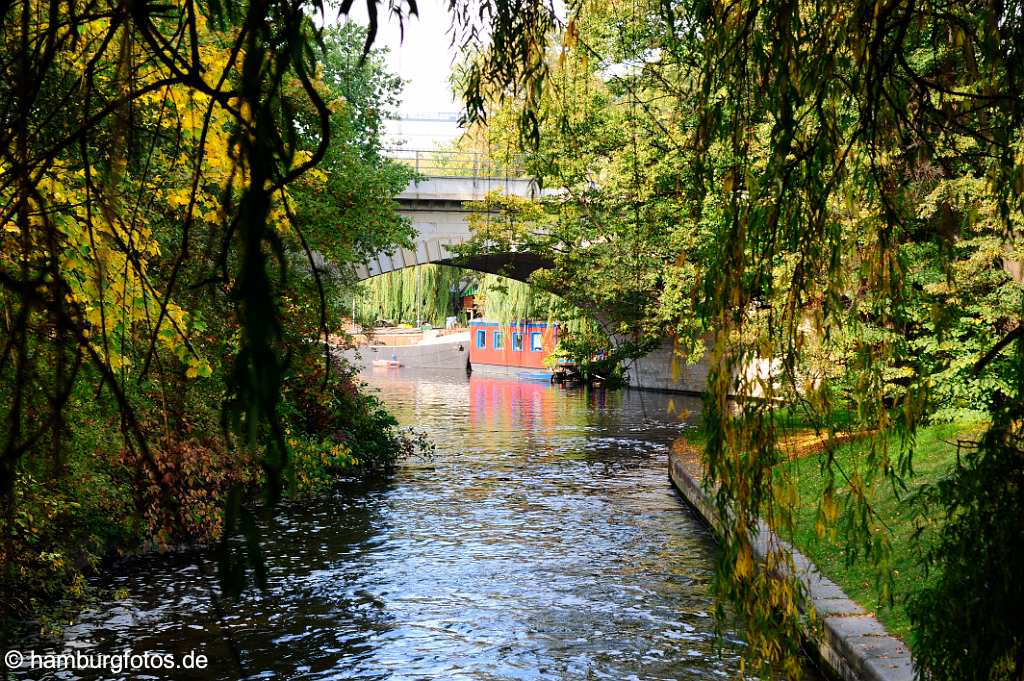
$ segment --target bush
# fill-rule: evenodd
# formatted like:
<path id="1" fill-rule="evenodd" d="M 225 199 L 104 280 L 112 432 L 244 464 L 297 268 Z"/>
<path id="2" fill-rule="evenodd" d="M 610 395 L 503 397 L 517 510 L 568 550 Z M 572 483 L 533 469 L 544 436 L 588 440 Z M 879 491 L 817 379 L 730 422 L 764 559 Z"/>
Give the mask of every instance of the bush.
<path id="1" fill-rule="evenodd" d="M 137 509 L 144 521 L 146 529 L 145 542 L 163 549 L 180 542 L 209 543 L 219 538 L 223 524 L 223 503 L 228 492 L 235 486 L 249 487 L 257 480 L 255 463 L 239 453 L 232 457 L 220 438 L 210 437 L 179 439 L 166 437 L 150 447 L 150 461 L 136 451 L 122 450 L 122 461 L 125 468 L 135 471 L 131 486 Z"/>
<path id="2" fill-rule="evenodd" d="M 392 470 L 398 457 L 412 447 L 399 433 L 397 422 L 376 397 L 362 392 L 353 368 L 339 362 L 331 366 L 328 374 L 322 359 L 310 353 L 285 388 L 285 403 L 282 410 L 292 438 L 292 481 L 301 487 L 302 474 L 312 481 L 325 479 L 332 474 L 351 474 L 356 471 L 363 475 L 386 474 Z M 323 461 L 322 470 L 314 471 L 309 467 L 318 461 Z"/>

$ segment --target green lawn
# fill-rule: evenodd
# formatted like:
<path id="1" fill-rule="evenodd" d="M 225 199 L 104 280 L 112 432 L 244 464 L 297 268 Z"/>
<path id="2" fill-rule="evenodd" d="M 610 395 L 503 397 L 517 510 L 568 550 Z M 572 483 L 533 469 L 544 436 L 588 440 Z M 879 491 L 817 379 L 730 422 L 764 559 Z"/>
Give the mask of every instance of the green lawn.
<path id="1" fill-rule="evenodd" d="M 907 489 L 896 493 L 890 484 L 881 481 L 874 486 L 874 507 L 889 528 L 892 547 L 892 567 L 896 576 L 893 606 L 882 600 L 876 587 L 875 569 L 870 561 L 862 557 L 848 562 L 844 539 L 838 527 L 834 537 L 819 538 L 816 529 L 817 505 L 823 485 L 821 454 L 813 452 L 779 466 L 791 475 L 797 489 L 799 501 L 795 532 L 790 540 L 817 565 L 823 573 L 842 587 L 848 596 L 876 614 L 891 633 L 909 641 L 910 623 L 904 607 L 907 595 L 930 580 L 922 563 L 923 547 L 914 536 L 917 512 L 912 496 L 914 491 L 944 475 L 955 461 L 957 439 L 975 439 L 985 425 L 975 421 L 928 425 L 919 429 L 913 449 L 913 476 L 906 479 Z M 867 447 L 866 440 L 856 440 L 837 446 L 837 461 L 849 475 L 862 469 Z M 703 433 L 687 433 L 687 442 L 698 447 L 703 446 Z M 842 490 L 842 478 L 837 475 L 837 489 Z M 800 432 L 799 424 L 795 422 L 789 425 Z M 926 518 L 939 523 L 943 518 Z"/>
<path id="2" fill-rule="evenodd" d="M 813 453 L 790 463 L 782 464 L 792 474 L 800 500 L 793 542 L 830 578 L 841 586 L 852 599 L 874 612 L 890 632 L 909 641 L 910 623 L 904 607 L 907 596 L 930 579 L 921 561 L 924 550 L 920 539 L 914 537 L 917 511 L 911 494 L 922 485 L 937 480 L 946 473 L 956 459 L 956 439 L 973 439 L 984 425 L 976 422 L 961 422 L 927 426 L 919 429 L 913 451 L 914 475 L 906 480 L 909 489 L 896 492 L 889 483 L 880 482 L 875 485 L 874 507 L 888 529 L 892 546 L 892 565 L 895 577 L 894 602 L 892 606 L 882 600 L 876 587 L 875 569 L 869 560 L 848 561 L 842 530 L 837 530 L 834 538 L 819 538 L 816 529 L 816 507 L 823 484 L 820 455 Z M 838 448 L 837 460 L 850 476 L 862 467 L 868 443 L 863 440 L 846 443 Z M 927 517 L 928 521 L 942 521 L 941 517 Z M 837 478 L 837 489 L 842 489 L 841 478 Z"/>

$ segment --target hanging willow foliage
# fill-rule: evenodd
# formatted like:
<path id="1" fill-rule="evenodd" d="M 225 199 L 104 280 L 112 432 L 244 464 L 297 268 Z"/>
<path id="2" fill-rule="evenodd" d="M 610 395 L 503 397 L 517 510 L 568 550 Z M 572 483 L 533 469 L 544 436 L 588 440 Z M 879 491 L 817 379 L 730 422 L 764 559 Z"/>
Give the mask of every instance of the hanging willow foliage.
<path id="1" fill-rule="evenodd" d="M 599 326 L 590 319 L 584 311 L 557 295 L 548 292 L 534 285 L 493 274 L 486 274 L 481 277 L 477 295 L 478 301 L 482 303 L 486 317 L 504 324 L 524 320 L 535 321 L 558 322 L 564 331 L 576 332 L 585 328 L 595 332 Z"/>
<path id="2" fill-rule="evenodd" d="M 535 290 L 527 284 L 496 275 L 487 274 L 480 278 L 480 284 L 476 294 L 478 304 L 483 306 L 484 314 L 487 318 L 504 323 L 519 320 L 529 320 L 544 316 L 550 309 L 551 296 Z"/>
<path id="3" fill-rule="evenodd" d="M 465 271 L 458 268 L 441 265 L 428 264 L 393 271 L 372 278 L 365 282 L 357 296 L 358 318 L 371 322 L 381 320 L 396 324 L 405 323 L 414 323 L 418 320 L 436 326 L 443 326 L 447 317 L 453 314 L 453 297 L 459 293 L 466 278 Z"/>
<path id="4" fill-rule="evenodd" d="M 365 323 L 384 321 L 396 324 L 421 322 L 443 327 L 447 317 L 454 315 L 457 296 L 473 294 L 478 308 L 486 318 L 504 323 L 523 320 L 558 322 L 568 331 L 597 328 L 582 311 L 555 294 L 549 293 L 527 283 L 501 276 L 451 266 L 428 264 L 394 271 L 368 279 L 356 295 L 357 317 Z"/>
<path id="5" fill-rule="evenodd" d="M 1021 275 L 1024 192 L 1024 7 L 1019 1 L 969 0 L 684 1 L 611 1 L 579 4 L 561 35 L 560 54 L 543 70 L 531 69 L 527 53 L 516 68 L 505 55 L 486 53 L 474 73 L 486 78 L 488 92 L 504 92 L 520 81 L 532 82 L 539 93 L 530 100 L 509 97 L 496 120 L 527 120 L 524 136 L 546 187 L 560 187 L 557 216 L 516 244 L 556 264 L 547 279 L 610 307 L 623 306 L 623 327 L 655 327 L 679 339 L 688 326 L 713 341 L 704 421 L 707 431 L 705 461 L 726 526 L 715 587 L 747 617 L 750 658 L 763 668 L 779 663 L 796 676 L 801 596 L 796 582 L 767 578 L 753 566 L 750 531 L 762 518 L 784 534 L 793 530 L 795 502 L 778 441 L 782 403 L 829 439 L 842 427 L 866 434 L 867 451 L 853 471 L 837 463 L 833 445 L 822 454 L 821 525 L 843 528 L 849 556 L 866 556 L 877 569 L 882 595 L 891 599 L 890 534 L 872 498 L 882 484 L 900 489 L 913 472 L 914 436 L 919 424 L 955 398 L 951 375 L 975 408 L 985 405 L 991 428 L 953 473 L 958 484 L 939 485 L 932 496 L 949 514 L 930 564 L 943 578 L 915 601 L 915 651 L 923 674 L 941 679 L 1024 679 L 1024 619 L 1008 614 L 1024 600 L 1014 544 L 1024 503 L 1021 487 Z M 788 566 L 791 558 L 782 549 L 770 552 L 773 566 Z M 479 85 L 468 81 L 469 103 L 479 103 Z"/>

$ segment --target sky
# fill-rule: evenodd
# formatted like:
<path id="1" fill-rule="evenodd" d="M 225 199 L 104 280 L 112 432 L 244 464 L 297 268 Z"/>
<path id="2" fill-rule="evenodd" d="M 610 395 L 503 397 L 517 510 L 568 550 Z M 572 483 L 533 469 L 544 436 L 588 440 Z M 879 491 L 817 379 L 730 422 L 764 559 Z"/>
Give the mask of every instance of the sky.
<path id="1" fill-rule="evenodd" d="M 414 149 L 432 149 L 455 138 L 461 132 L 455 121 L 462 110 L 461 102 L 455 98 L 449 86 L 448 80 L 453 64 L 459 55 L 457 47 L 451 46 L 450 21 L 444 0 L 418 0 L 419 16 L 408 17 L 405 21 L 404 41 L 401 36 L 397 19 L 382 12 L 374 47 L 388 49 L 387 62 L 391 70 L 399 75 L 405 82 L 399 114 L 403 120 L 392 122 L 389 126 L 389 144 Z M 355 0 L 350 15 L 351 20 L 367 25 L 367 17 L 364 0 Z M 438 114 L 448 114 L 436 121 Z M 432 117 L 436 120 L 421 120 L 425 117 Z"/>

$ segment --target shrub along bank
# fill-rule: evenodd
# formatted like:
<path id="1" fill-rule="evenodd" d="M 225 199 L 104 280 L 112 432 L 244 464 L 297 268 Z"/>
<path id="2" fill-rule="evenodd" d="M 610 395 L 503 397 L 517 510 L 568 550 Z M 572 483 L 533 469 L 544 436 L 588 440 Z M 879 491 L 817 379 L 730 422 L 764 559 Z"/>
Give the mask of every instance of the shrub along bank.
<path id="1" fill-rule="evenodd" d="M 2 624 L 6 631 L 38 627 L 45 633 L 59 627 L 89 594 L 86 578 L 109 560 L 134 553 L 216 542 L 221 536 L 227 497 L 234 489 L 255 502 L 266 478 L 258 457 L 229 447 L 217 425 L 215 409 L 194 413 L 184 431 L 153 439 L 148 451 L 152 461 L 123 445 L 117 420 L 86 390 L 70 403 L 77 416 L 68 436 L 73 439 L 59 477 L 25 463 L 20 475 L 10 530 L 0 548 Z M 346 368 L 334 367 L 324 387 L 322 358 L 306 358 L 313 366 L 296 372 L 286 386 L 283 410 L 290 456 L 285 471 L 285 495 L 295 499 L 324 493 L 342 479 L 386 476 L 401 455 L 411 451 L 418 443 L 398 429 L 397 423 L 376 397 L 360 390 L 357 378 Z"/>

